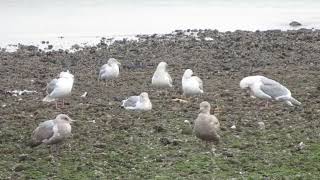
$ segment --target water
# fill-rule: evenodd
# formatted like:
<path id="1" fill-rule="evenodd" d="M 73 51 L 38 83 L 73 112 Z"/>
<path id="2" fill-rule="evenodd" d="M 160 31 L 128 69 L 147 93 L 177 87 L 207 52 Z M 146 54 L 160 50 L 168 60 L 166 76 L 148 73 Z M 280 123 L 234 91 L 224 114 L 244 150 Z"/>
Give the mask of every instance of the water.
<path id="1" fill-rule="evenodd" d="M 301 22 L 304 28 L 313 28 L 320 29 L 320 1 L 304 0 L 306 1 L 290 0 L 271 0 L 267 1 L 263 0 L 230 0 L 226 2 L 222 0 L 191 0 L 187 1 L 179 0 L 167 0 L 163 1 L 149 0 L 137 0 L 135 1 L 123 0 L 112 1 L 108 0 L 70 0 L 66 2 L 62 0 L 5 0 L 0 2 L 0 15 L 2 19 L 0 31 L 0 47 L 8 47 L 5 45 L 21 43 L 26 44 L 40 45 L 42 40 L 49 41 L 56 48 L 64 48 L 76 43 L 80 44 L 84 43 L 91 44 L 97 43 L 101 37 L 129 37 L 138 34 L 169 33 L 177 29 L 217 29 L 221 31 L 248 30 L 253 31 L 258 30 L 279 29 L 283 30 L 292 29 L 288 24 L 294 20 Z M 61 40 L 60 36 L 64 36 Z"/>

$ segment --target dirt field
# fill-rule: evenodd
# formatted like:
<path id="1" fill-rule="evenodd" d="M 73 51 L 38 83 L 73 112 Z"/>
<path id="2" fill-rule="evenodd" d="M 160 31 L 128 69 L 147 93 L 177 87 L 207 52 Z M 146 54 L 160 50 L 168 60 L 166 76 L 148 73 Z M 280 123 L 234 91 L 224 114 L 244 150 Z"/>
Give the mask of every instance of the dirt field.
<path id="1" fill-rule="evenodd" d="M 192 32 L 198 37 L 180 31 L 162 36 L 140 36 L 139 41 L 117 41 L 108 47 L 103 39 L 97 47 L 88 47 L 74 53 L 66 51 L 44 52 L 33 47 L 23 46 L 15 53 L 0 52 L 0 142 L 0 179 L 214 179 L 248 178 L 257 179 L 312 179 L 320 176 L 320 104 L 319 92 L 320 44 L 320 31 L 311 30 L 250 32 L 240 31 L 222 33 L 217 31 L 208 30 Z M 299 107 L 289 107 L 284 104 L 275 102 L 268 109 L 261 109 L 256 105 L 262 101 L 249 98 L 239 87 L 239 81 L 245 76 L 258 74 L 263 75 L 276 80 L 288 87 L 296 98 L 304 104 Z M 26 145 L 34 128 L 42 121 L 53 118 L 59 113 L 65 113 L 77 121 L 73 125 L 73 136 L 64 145 L 57 161 L 53 162 L 49 155 L 49 148 L 43 145 L 32 149 Z M 221 142 L 216 148 L 216 156 L 212 157 L 205 145 L 191 134 L 184 134 L 180 131 L 185 127 L 184 120 L 193 121 L 197 116 L 199 105 L 203 100 L 210 101 L 221 124 Z M 72 96 L 66 99 L 67 104 L 64 109 L 55 109 L 55 105 L 42 102 L 46 94 L 45 90 L 46 84 L 60 72 L 68 69 L 76 76 Z M 186 68 L 191 68 L 204 82 L 205 93 L 201 97 L 192 99 L 187 103 L 176 102 L 171 99 L 181 98 L 181 77 Z M 159 61 L 168 62 L 170 74 L 174 80 L 174 88 L 170 90 L 167 97 L 157 96 L 157 92 L 151 85 L 151 77 Z M 97 83 L 98 69 L 111 57 L 117 58 L 122 64 L 119 77 L 116 81 L 114 87 L 107 87 Z M 143 91 L 148 92 L 153 105 L 153 111 L 142 113 L 131 112 L 120 108 L 121 100 L 129 96 L 138 94 Z M 21 90 L 26 89 L 38 92 L 14 96 L 6 91 Z M 264 122 L 266 129 L 259 129 L 257 122 Z M 87 98 L 80 97 L 84 92 L 88 92 Z M 131 125 L 134 119 L 136 124 Z"/>

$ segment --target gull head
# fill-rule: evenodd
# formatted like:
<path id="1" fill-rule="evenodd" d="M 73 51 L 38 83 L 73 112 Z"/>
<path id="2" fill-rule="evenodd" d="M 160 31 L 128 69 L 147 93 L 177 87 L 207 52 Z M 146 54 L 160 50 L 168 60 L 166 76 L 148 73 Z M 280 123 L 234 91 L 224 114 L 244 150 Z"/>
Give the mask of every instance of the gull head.
<path id="1" fill-rule="evenodd" d="M 108 61 L 108 64 L 111 65 L 118 64 L 116 65 L 121 65 L 120 61 L 119 63 L 118 60 L 114 58 L 110 58 Z"/>
<path id="2" fill-rule="evenodd" d="M 75 75 L 72 75 L 69 71 L 68 69 L 66 72 L 62 72 L 59 74 L 59 78 L 72 78 L 73 80 L 74 76 Z"/>
<path id="3" fill-rule="evenodd" d="M 187 69 L 187 71 L 186 69 L 183 75 L 183 78 L 190 78 L 192 76 L 193 72 L 191 69 Z"/>
<path id="4" fill-rule="evenodd" d="M 157 67 L 157 69 L 166 70 L 168 66 L 169 65 L 165 62 L 160 62 Z"/>
<path id="5" fill-rule="evenodd" d="M 148 100 L 149 100 L 148 93 L 146 92 L 142 92 L 140 95 L 140 96 L 143 101 Z"/>
<path id="6" fill-rule="evenodd" d="M 239 83 L 241 89 L 247 89 L 259 80 L 258 77 L 259 76 L 249 76 L 244 78 L 240 81 L 240 85 Z"/>
<path id="7" fill-rule="evenodd" d="M 76 120 L 73 120 L 68 116 L 65 114 L 59 114 L 56 118 L 56 119 L 61 120 L 63 120 L 69 123 L 73 122 L 74 121 Z"/>
<path id="8" fill-rule="evenodd" d="M 210 103 L 206 102 L 208 101 L 204 101 L 200 103 L 200 113 L 210 113 L 211 106 Z"/>

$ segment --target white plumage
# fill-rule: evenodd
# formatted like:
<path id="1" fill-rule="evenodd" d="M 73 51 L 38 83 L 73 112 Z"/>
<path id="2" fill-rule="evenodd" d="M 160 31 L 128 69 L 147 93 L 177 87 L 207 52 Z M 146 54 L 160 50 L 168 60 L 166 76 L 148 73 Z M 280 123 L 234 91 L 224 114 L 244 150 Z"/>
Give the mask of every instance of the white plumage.
<path id="1" fill-rule="evenodd" d="M 202 94 L 204 92 L 203 89 L 203 84 L 202 80 L 198 77 L 196 76 L 192 76 L 193 72 L 191 69 L 187 69 L 184 73 L 182 79 L 182 86 L 183 94 L 186 96 L 190 96 Z"/>
<path id="2" fill-rule="evenodd" d="M 63 98 L 70 95 L 71 93 L 74 81 L 74 76 L 68 71 L 66 72 L 61 72 L 58 79 L 53 79 L 47 86 L 47 91 L 48 95 L 42 101 L 49 102 L 55 101 L 61 98 Z"/>
<path id="3" fill-rule="evenodd" d="M 291 96 L 291 93 L 289 89 L 282 85 L 278 82 L 260 75 L 257 76 L 249 76 L 244 78 L 240 81 L 240 85 L 241 89 L 248 89 L 251 96 L 254 97 L 258 98 L 271 100 L 282 101 L 291 106 L 296 105 L 301 105 L 301 103 Z"/>
<path id="4" fill-rule="evenodd" d="M 98 79 L 101 80 L 105 80 L 107 82 L 108 80 L 112 80 L 116 79 L 119 75 L 119 65 L 121 65 L 116 59 L 112 58 L 110 58 L 107 63 L 108 64 L 104 64 L 100 69 L 99 75 Z"/>
<path id="5" fill-rule="evenodd" d="M 144 92 L 137 96 L 132 96 L 127 99 L 122 101 L 122 107 L 126 108 L 124 109 L 133 110 L 144 111 L 148 111 L 152 109 L 152 105 L 150 100 L 148 96 L 148 93 Z"/>
<path id="6" fill-rule="evenodd" d="M 156 70 L 154 74 L 153 73 L 152 81 L 152 85 L 159 88 L 168 88 L 172 87 L 172 80 L 170 74 L 168 72 L 167 68 L 168 66 L 166 62 L 160 62 L 158 65 Z"/>

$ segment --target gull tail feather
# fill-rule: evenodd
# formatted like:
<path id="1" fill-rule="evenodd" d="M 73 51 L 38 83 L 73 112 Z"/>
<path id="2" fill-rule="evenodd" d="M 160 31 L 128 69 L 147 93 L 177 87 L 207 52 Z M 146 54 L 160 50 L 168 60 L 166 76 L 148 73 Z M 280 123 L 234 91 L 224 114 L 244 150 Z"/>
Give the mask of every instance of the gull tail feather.
<path id="1" fill-rule="evenodd" d="M 56 100 L 48 95 L 41 101 L 47 102 L 51 102 Z"/>
<path id="2" fill-rule="evenodd" d="M 290 102 L 296 105 L 301 105 L 302 103 L 295 99 L 296 98 L 290 97 L 289 100 Z"/>

